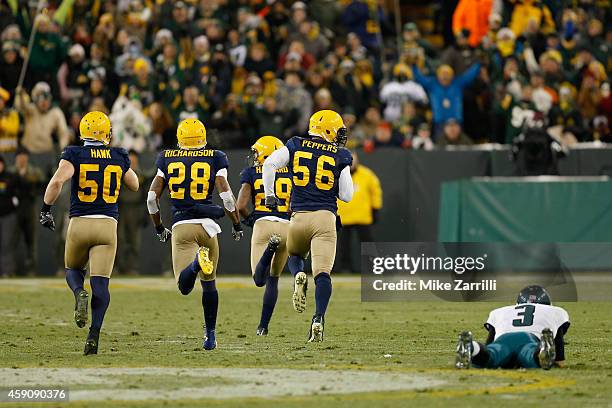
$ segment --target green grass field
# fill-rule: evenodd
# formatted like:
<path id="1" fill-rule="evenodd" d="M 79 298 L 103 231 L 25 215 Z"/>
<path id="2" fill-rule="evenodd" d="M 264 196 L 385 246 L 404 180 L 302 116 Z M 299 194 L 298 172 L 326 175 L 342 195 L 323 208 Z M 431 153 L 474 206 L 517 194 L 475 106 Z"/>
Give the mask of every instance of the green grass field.
<path id="1" fill-rule="evenodd" d="M 326 320 L 326 340 L 320 344 L 306 344 L 306 337 L 311 313 L 296 314 L 291 307 L 289 279 L 282 280 L 278 305 L 267 338 L 255 337 L 262 292 L 246 279 L 223 278 L 219 279 L 220 303 L 217 350 L 209 352 L 201 350 L 202 318 L 199 287 L 187 298 L 179 294 L 171 278 L 113 279 L 111 283 L 111 303 L 102 333 L 99 356 L 81 356 L 87 330 L 75 327 L 72 318 L 73 297 L 61 279 L 0 280 L 0 387 L 33 385 L 69 387 L 73 395 L 91 399 L 60 405 L 53 403 L 29 404 L 15 403 L 11 406 L 189 407 L 194 406 L 267 406 L 290 407 L 323 406 L 377 407 L 482 406 L 495 396 L 495 406 L 574 406 L 579 407 L 612 406 L 612 341 L 611 303 L 574 303 L 558 304 L 568 310 L 573 323 L 566 337 L 567 369 L 535 370 L 457 370 L 453 368 L 456 336 L 461 329 L 470 329 L 484 341 L 482 325 L 489 311 L 501 303 L 361 303 L 359 280 L 355 278 L 337 278 L 334 282 L 334 292 Z M 310 290 L 308 311 L 312 311 L 313 294 Z M 108 401 L 109 395 L 120 400 Z"/>

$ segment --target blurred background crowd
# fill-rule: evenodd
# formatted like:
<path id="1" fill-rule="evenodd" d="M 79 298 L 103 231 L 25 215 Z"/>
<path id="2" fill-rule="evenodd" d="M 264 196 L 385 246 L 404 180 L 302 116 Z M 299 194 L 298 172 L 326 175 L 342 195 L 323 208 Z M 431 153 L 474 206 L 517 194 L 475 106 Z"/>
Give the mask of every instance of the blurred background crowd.
<path id="1" fill-rule="evenodd" d="M 247 148 L 261 135 L 274 135 L 282 139 L 306 133 L 309 115 L 322 108 L 340 111 L 349 130 L 349 148 L 371 152 L 382 146 L 425 150 L 486 143 L 512 144 L 527 125 L 541 128 L 562 145 L 594 141 L 611 142 L 612 99 L 609 78 L 612 68 L 612 27 L 609 0 L 308 0 L 180 0 L 52 0 L 46 1 L 0 0 L 0 33 L 2 45 L 0 69 L 0 152 L 16 153 L 14 163 L 0 163 L 0 257 L 13 243 L 6 231 L 22 230 L 26 244 L 34 247 L 35 200 L 50 174 L 29 163 L 29 154 L 58 154 L 67 144 L 78 143 L 78 121 L 90 109 L 109 113 L 113 126 L 113 143 L 130 151 L 137 168 L 138 155 L 175 146 L 175 127 L 181 119 L 196 117 L 207 125 L 210 145 L 220 149 Z M 123 207 L 139 211 L 141 196 L 127 196 Z M 18 85 L 25 58 L 29 57 L 24 83 Z M 28 41 L 35 26 L 32 45 L 28 56 Z"/>

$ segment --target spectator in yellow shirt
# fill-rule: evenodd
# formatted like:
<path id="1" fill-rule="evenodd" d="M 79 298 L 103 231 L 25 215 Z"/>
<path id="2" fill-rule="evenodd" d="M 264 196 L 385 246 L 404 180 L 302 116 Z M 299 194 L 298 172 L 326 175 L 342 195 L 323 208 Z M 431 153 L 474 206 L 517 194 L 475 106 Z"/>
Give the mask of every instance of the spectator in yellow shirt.
<path id="1" fill-rule="evenodd" d="M 0 87 L 0 152 L 13 152 L 16 150 L 18 142 L 19 120 L 19 115 L 15 110 L 10 109 L 6 106 L 10 98 L 10 93 L 5 89 Z"/>
<path id="2" fill-rule="evenodd" d="M 364 242 L 373 241 L 372 226 L 377 220 L 377 215 L 382 206 L 382 192 L 379 179 L 372 170 L 360 164 L 358 158 L 357 153 L 352 152 L 353 162 L 351 167 L 351 171 L 354 187 L 354 195 L 352 200 L 348 204 L 338 199 L 338 215 L 340 216 L 343 226 L 340 232 L 339 247 L 340 256 L 339 259 L 339 270 L 343 272 L 347 271 L 351 272 L 359 269 L 354 269 L 352 263 L 353 257 L 353 247 L 352 238 L 355 233 L 359 242 Z"/>

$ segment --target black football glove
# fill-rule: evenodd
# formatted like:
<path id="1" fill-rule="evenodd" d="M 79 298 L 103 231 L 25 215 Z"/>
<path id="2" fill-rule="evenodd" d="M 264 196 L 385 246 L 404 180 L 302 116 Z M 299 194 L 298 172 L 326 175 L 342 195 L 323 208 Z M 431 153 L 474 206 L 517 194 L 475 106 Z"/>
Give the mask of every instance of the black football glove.
<path id="1" fill-rule="evenodd" d="M 272 196 L 266 196 L 265 199 L 265 207 L 266 207 L 271 210 L 276 210 L 279 204 L 279 200 L 276 196 L 270 195 Z"/>
<path id="2" fill-rule="evenodd" d="M 43 204 L 40 213 L 39 221 L 43 227 L 47 228 L 52 231 L 56 230 L 55 229 L 55 224 L 53 215 L 51 212 L 51 206 L 44 203 Z"/>
<path id="3" fill-rule="evenodd" d="M 171 239 L 172 233 L 170 230 L 163 226 L 163 224 L 158 225 L 160 226 L 155 226 L 156 231 L 158 238 L 160 242 L 164 243 Z"/>
<path id="4" fill-rule="evenodd" d="M 243 231 L 242 227 L 240 223 L 236 223 L 238 224 L 233 224 L 232 231 L 233 240 L 238 241 L 243 237 Z"/>

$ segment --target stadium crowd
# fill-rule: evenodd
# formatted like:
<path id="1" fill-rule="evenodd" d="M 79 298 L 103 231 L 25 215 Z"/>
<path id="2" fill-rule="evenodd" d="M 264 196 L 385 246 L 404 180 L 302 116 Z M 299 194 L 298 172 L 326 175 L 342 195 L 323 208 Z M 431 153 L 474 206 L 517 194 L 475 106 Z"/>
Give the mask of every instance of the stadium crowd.
<path id="1" fill-rule="evenodd" d="M 421 34 L 419 24 L 404 20 L 397 26 L 392 2 L 372 0 L 207 0 L 203 1 L 129 0 L 49 0 L 38 10 L 36 1 L 0 0 L 0 28 L 2 47 L 0 70 L 0 152 L 17 152 L 17 158 L 37 154 L 56 154 L 67 145 L 78 142 L 78 121 L 90 109 L 109 113 L 113 124 L 113 144 L 129 149 L 133 156 L 174 146 L 176 124 L 183 119 L 195 116 L 207 125 L 210 144 L 220 149 L 247 148 L 261 135 L 274 135 L 286 141 L 290 136 L 305 134 L 309 116 L 319 109 L 334 109 L 342 114 L 350 134 L 348 147 L 370 152 L 381 146 L 425 150 L 489 142 L 511 144 L 526 125 L 545 124 L 550 134 L 566 145 L 588 141 L 611 142 L 612 100 L 609 78 L 612 68 L 612 27 L 610 2 L 599 0 L 465 0 L 443 1 L 437 32 L 452 33 L 437 45 Z M 0 159 L 0 253 L 5 253 L 7 223 L 2 219 L 39 191 L 32 187 L 46 178 L 23 158 L 25 164 L 8 166 Z M 19 86 L 19 76 L 28 52 L 28 41 L 32 28 L 36 27 L 23 86 Z M 15 194 L 3 179 L 27 179 Z"/>

